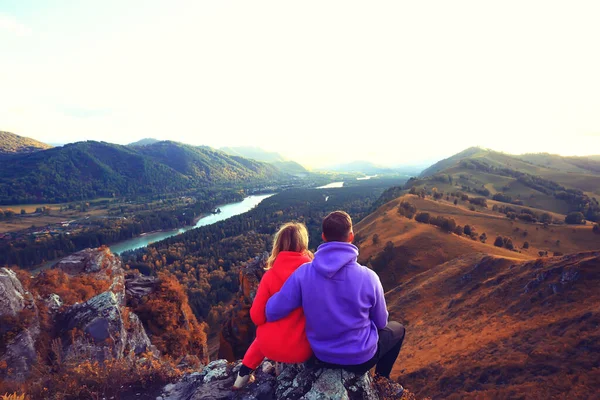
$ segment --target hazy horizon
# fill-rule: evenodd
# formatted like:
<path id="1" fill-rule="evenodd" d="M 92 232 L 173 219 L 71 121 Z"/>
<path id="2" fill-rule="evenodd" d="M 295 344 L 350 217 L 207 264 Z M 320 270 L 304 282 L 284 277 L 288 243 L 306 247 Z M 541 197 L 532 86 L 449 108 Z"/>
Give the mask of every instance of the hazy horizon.
<path id="1" fill-rule="evenodd" d="M 50 143 L 96 140 L 125 144 L 149 137 L 212 147 L 253 146 L 276 152 L 309 167 L 318 168 L 361 159 L 385 166 L 422 164 L 447 157 L 474 145 L 514 154 L 545 152 L 564 155 L 590 155 L 600 148 L 600 60 L 594 51 L 600 28 L 596 21 L 600 5 L 594 2 L 562 3 L 487 3 L 472 1 L 421 3 L 302 2 L 298 3 L 265 2 L 141 1 L 91 3 L 10 0 L 0 3 L 0 51 L 4 55 L 0 68 L 0 129 Z"/>

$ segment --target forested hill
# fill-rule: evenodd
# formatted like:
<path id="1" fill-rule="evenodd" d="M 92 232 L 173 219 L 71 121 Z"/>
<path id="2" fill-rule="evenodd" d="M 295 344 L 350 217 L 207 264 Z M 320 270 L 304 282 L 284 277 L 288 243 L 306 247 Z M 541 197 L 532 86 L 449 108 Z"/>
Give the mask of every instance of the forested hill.
<path id="1" fill-rule="evenodd" d="M 212 184 L 255 181 L 266 181 L 286 177 L 283 173 L 271 165 L 228 155 L 222 152 L 206 147 L 196 147 L 174 142 L 164 141 L 141 147 L 130 147 L 102 142 L 89 141 L 80 142 L 29 154 L 6 155 L 0 171 L 0 204 L 11 204 L 49 202 L 60 202 L 117 196 L 130 196 L 179 191 Z"/>
<path id="2" fill-rule="evenodd" d="M 9 132 L 0 131 L 0 155 L 20 153 L 28 153 L 51 148 L 52 146 L 29 138 L 20 136 Z"/>

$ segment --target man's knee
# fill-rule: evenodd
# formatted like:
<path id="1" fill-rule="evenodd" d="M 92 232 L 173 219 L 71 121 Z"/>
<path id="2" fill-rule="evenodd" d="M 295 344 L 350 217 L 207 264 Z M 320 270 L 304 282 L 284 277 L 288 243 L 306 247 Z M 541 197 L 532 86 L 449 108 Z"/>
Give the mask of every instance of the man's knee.
<path id="1" fill-rule="evenodd" d="M 394 321 L 389 321 L 385 329 L 389 329 L 392 333 L 394 339 L 399 341 L 404 339 L 406 331 L 404 326 L 398 322 Z"/>

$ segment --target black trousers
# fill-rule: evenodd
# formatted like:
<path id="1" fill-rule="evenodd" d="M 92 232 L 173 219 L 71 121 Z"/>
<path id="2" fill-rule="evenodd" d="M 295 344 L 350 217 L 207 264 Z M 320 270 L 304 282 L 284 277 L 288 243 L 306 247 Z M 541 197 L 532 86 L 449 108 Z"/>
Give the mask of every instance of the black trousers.
<path id="1" fill-rule="evenodd" d="M 403 325 L 394 321 L 390 321 L 386 327 L 378 331 L 379 337 L 377 350 L 374 356 L 369 360 L 362 364 L 354 365 L 341 365 L 328 363 L 318 360 L 316 366 L 328 368 L 340 368 L 358 374 L 363 374 L 368 371 L 374 366 L 376 366 L 376 374 L 384 377 L 389 378 L 391 372 L 394 364 L 398 357 L 405 337 L 405 329 Z"/>

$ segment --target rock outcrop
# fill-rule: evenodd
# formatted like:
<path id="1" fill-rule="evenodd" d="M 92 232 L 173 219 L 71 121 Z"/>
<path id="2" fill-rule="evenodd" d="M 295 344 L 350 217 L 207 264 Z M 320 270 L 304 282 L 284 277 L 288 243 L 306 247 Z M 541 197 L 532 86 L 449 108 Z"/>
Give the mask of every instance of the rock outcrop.
<path id="1" fill-rule="evenodd" d="M 143 297 L 147 296 L 156 290 L 158 279 L 152 276 L 145 276 L 138 273 L 128 273 L 125 277 L 125 289 L 128 302 L 139 302 Z"/>
<path id="2" fill-rule="evenodd" d="M 232 391 L 232 386 L 241 363 L 229 363 L 225 360 L 218 360 L 212 362 L 200 372 L 186 375 L 176 384 L 167 385 L 158 399 L 165 400 L 197 400 L 204 399 L 209 400 L 232 399 L 259 400 L 284 399 L 288 400 L 315 399 L 325 400 L 332 399 L 359 399 L 364 400 L 401 398 L 403 391 L 402 386 L 386 381 L 385 389 L 374 381 L 369 374 L 357 375 L 338 369 L 314 369 L 299 365 L 284 365 L 282 372 L 276 377 L 272 364 L 266 360 L 255 372 L 255 381 L 239 391 Z"/>
<path id="3" fill-rule="evenodd" d="M 239 276 L 240 286 L 233 305 L 233 309 L 229 311 L 222 326 L 220 337 L 219 357 L 227 360 L 232 361 L 242 358 L 244 354 L 254 339 L 256 334 L 256 329 L 250 317 L 250 309 L 258 288 L 259 283 L 265 271 L 264 271 L 269 254 L 265 252 L 257 257 L 240 270 Z"/>
<path id="4" fill-rule="evenodd" d="M 20 281 L 12 270 L 5 268 L 0 268 L 0 316 L 10 316 L 15 317 L 24 307 L 24 291 Z"/>
<path id="5" fill-rule="evenodd" d="M 107 291 L 81 304 L 77 304 L 68 309 L 63 316 L 61 325 L 65 336 L 75 329 L 76 334 L 67 348 L 66 353 L 67 358 L 72 357 L 78 358 L 83 353 L 90 358 L 101 361 L 113 358 L 118 360 L 132 352 L 139 354 L 151 348 L 151 343 L 138 317 L 132 312 L 126 312 L 119 302 L 118 296 L 111 291 Z"/>
<path id="6" fill-rule="evenodd" d="M 99 280 L 108 280 L 110 284 L 108 290 L 94 297 L 83 303 L 73 305 L 56 318 L 61 329 L 62 343 L 69 343 L 65 349 L 65 358 L 78 358 L 83 355 L 99 361 L 122 358 L 132 353 L 137 355 L 149 350 L 154 350 L 141 322 L 137 315 L 125 308 L 126 304 L 126 286 L 125 273 L 120 259 L 112 254 L 108 248 L 101 249 L 88 249 L 78 252 L 59 261 L 53 268 L 59 269 L 72 276 L 83 274 L 89 275 Z"/>
<path id="7" fill-rule="evenodd" d="M 52 268 L 60 269 L 66 273 L 73 276 L 85 273 L 90 274 L 113 268 L 121 269 L 121 260 L 111 254 L 109 248 L 103 249 L 86 249 L 68 256 L 58 261 Z"/>
<path id="8" fill-rule="evenodd" d="M 0 346 L 0 363 L 7 367 L 0 369 L 0 378 L 18 381 L 25 380 L 37 358 L 35 343 L 40 331 L 38 312 L 33 296 L 25 290 L 14 272 L 6 268 L 0 268 L 0 334 L 2 338 Z"/>
<path id="9" fill-rule="evenodd" d="M 51 321 L 52 327 L 45 340 L 61 339 L 56 342 L 62 345 L 61 359 L 74 360 L 88 359 L 100 361 L 111 359 L 117 359 L 150 351 L 157 355 L 159 353 L 151 343 L 140 318 L 126 306 L 125 272 L 120 259 L 110 253 L 107 248 L 83 250 L 61 260 L 52 267 L 72 277 L 83 275 L 94 279 L 107 281 L 107 290 L 82 303 L 64 306 L 61 297 L 52 293 L 45 298 L 35 297 L 25 289 L 15 273 L 7 268 L 0 269 L 0 366 L 6 365 L 6 368 L 0 368 L 0 378 L 18 381 L 27 379 L 33 365 L 37 360 L 36 342 L 40 334 L 40 321 L 42 316 L 46 321 Z M 150 279 L 138 278 L 133 281 L 147 289 L 132 289 L 132 293 L 140 299 L 148 292 Z"/>

